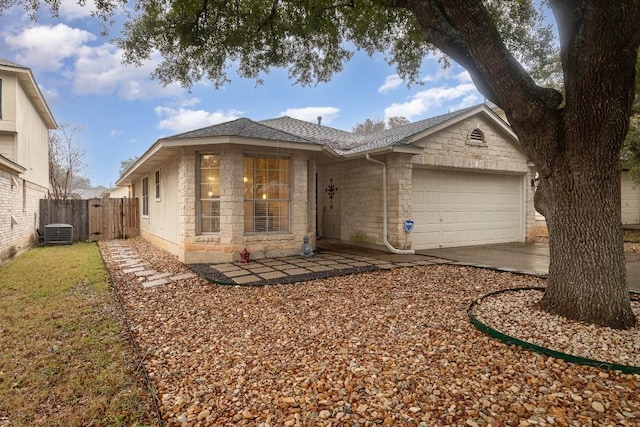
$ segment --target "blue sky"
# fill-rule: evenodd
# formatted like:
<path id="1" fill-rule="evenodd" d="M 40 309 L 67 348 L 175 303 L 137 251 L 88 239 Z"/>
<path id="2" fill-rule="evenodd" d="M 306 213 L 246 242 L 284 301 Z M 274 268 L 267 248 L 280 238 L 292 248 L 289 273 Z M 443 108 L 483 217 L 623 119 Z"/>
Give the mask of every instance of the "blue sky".
<path id="1" fill-rule="evenodd" d="M 0 57 L 31 68 L 57 122 L 85 128 L 74 136 L 86 152 L 84 176 L 90 178 L 92 185 L 112 186 L 117 179 L 121 161 L 141 154 L 159 138 L 243 117 L 258 120 L 286 115 L 315 123 L 317 115 L 323 117 L 323 124 L 348 131 L 366 119 L 385 119 L 392 116 L 402 116 L 414 121 L 483 102 L 483 97 L 476 90 L 467 72 L 456 66 L 443 71 L 435 58 L 424 58 L 421 77 L 425 84 L 408 87 L 379 54 L 372 58 L 359 52 L 331 82 L 311 87 L 301 87 L 288 80 L 287 70 L 275 69 L 265 78 L 263 86 L 230 74 L 232 82 L 217 90 L 210 82 L 201 82 L 190 89 L 183 89 L 177 83 L 164 87 L 149 76 L 159 58 L 151 60 L 139 68 L 121 65 L 121 51 L 108 41 L 119 34 L 115 26 L 108 37 L 100 38 L 100 23 L 89 15 L 93 3 L 89 0 L 86 7 L 78 6 L 75 0 L 61 0 L 60 16 L 54 19 L 44 8 L 37 22 L 30 21 L 21 8 L 14 8 L 0 16 Z"/>

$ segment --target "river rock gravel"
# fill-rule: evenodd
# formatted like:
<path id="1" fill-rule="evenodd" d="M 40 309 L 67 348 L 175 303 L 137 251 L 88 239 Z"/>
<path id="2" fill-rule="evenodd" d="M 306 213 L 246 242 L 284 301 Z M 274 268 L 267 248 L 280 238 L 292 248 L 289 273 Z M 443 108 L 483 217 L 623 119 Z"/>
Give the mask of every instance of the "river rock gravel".
<path id="1" fill-rule="evenodd" d="M 145 289 L 136 275 L 123 273 L 106 242 L 99 243 L 114 286 L 122 300 L 157 395 L 164 424 L 170 426 L 516 426 L 546 425 L 579 426 L 640 425 L 640 376 L 573 364 L 501 343 L 476 330 L 466 317 L 470 302 L 493 290 L 544 285 L 544 280 L 534 277 L 459 266 L 442 265 L 400 268 L 283 285 L 248 287 L 214 285 L 198 276 Z M 154 270 L 178 275 L 190 271 L 173 256 L 138 238 L 119 242 L 135 252 Z M 525 310 L 531 302 L 528 296 L 512 309 L 526 319 L 546 322 L 543 317 Z M 635 363 L 638 354 L 626 354 L 628 347 L 607 343 L 615 354 Z M 596 327 L 592 338 L 585 338 L 588 344 L 612 332 Z M 553 336 L 565 327 L 559 324 L 538 333 Z M 628 338 L 638 344 L 637 327 Z"/>

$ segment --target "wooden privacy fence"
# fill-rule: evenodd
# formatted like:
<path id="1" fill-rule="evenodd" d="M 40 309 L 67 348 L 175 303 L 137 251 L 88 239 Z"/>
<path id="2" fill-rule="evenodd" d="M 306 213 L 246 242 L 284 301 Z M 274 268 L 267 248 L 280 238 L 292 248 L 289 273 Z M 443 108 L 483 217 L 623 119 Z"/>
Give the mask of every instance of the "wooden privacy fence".
<path id="1" fill-rule="evenodd" d="M 57 223 L 69 224 L 73 225 L 73 235 L 74 241 L 87 241 L 108 240 L 134 237 L 139 235 L 139 215 L 137 198 L 96 198 L 81 200 L 40 199 L 40 216 L 39 227 L 42 232 L 46 225 Z"/>

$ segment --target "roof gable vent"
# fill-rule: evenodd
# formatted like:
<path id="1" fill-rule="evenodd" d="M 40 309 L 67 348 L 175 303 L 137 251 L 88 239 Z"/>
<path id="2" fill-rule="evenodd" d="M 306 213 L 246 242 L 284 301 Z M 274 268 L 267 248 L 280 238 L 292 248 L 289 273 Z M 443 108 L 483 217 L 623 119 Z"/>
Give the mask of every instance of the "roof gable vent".
<path id="1" fill-rule="evenodd" d="M 469 134 L 468 133 L 467 144 L 475 146 L 485 146 L 486 144 L 484 136 L 484 134 L 480 129 L 476 128 L 475 128 Z"/>

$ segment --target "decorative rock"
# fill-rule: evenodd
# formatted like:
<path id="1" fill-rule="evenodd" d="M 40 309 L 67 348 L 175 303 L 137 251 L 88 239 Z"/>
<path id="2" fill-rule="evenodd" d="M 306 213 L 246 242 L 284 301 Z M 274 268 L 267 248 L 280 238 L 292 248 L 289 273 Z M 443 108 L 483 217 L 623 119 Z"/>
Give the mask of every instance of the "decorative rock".
<path id="1" fill-rule="evenodd" d="M 205 419 L 210 415 L 210 411 L 205 409 L 198 413 L 197 418 L 198 421 L 201 421 Z"/>
<path id="2" fill-rule="evenodd" d="M 329 418 L 331 416 L 331 412 L 328 410 L 322 410 L 321 412 L 320 410 L 319 416 L 320 418 L 325 419 Z"/>
<path id="3" fill-rule="evenodd" d="M 605 412 L 605 408 L 603 404 L 602 403 L 598 401 L 594 401 L 591 405 L 593 409 L 597 412 L 601 413 Z"/>

